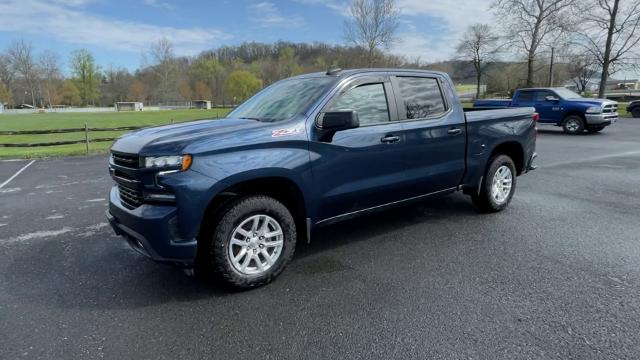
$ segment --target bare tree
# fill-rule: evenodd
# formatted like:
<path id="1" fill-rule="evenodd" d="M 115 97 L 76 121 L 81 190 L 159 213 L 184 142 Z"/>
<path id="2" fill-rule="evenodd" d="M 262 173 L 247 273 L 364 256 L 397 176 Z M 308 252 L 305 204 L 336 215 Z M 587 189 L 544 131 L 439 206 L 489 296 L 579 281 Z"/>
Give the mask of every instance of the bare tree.
<path id="1" fill-rule="evenodd" d="M 543 47 L 556 40 L 571 29 L 575 18 L 572 13 L 575 9 L 578 0 L 497 0 L 494 4 L 496 15 L 500 18 L 510 43 L 526 55 L 527 67 L 527 73 L 526 86 L 533 86 L 536 56 Z"/>
<path id="2" fill-rule="evenodd" d="M 177 92 L 177 65 L 173 45 L 167 38 L 163 37 L 157 42 L 152 45 L 146 57 L 145 61 L 150 65 L 158 83 L 157 90 L 159 98 L 164 101 L 170 100 L 170 98 L 174 98 Z"/>
<path id="3" fill-rule="evenodd" d="M 570 59 L 567 62 L 567 74 L 571 77 L 571 81 L 575 84 L 579 93 L 584 93 L 587 89 L 587 87 L 591 80 L 598 74 L 599 64 L 593 55 L 588 52 L 579 53 L 571 52 L 564 57 Z"/>
<path id="4" fill-rule="evenodd" d="M 56 91 L 62 81 L 62 75 L 60 72 L 60 67 L 58 55 L 49 51 L 45 51 L 39 58 L 39 65 L 41 69 L 41 90 L 43 98 L 46 100 L 48 106 L 51 107 L 56 97 Z"/>
<path id="5" fill-rule="evenodd" d="M 497 51 L 496 43 L 497 45 L 498 38 L 493 32 L 490 26 L 486 24 L 474 24 L 469 27 L 463 36 L 457 48 L 458 53 L 463 59 L 471 61 L 474 67 L 476 78 L 476 98 L 479 98 L 480 94 L 482 76 L 488 62 L 492 61 Z"/>
<path id="6" fill-rule="evenodd" d="M 24 80 L 31 97 L 32 105 L 36 107 L 36 101 L 35 97 L 37 81 L 39 74 L 39 70 L 32 53 L 32 45 L 22 40 L 20 40 L 13 43 L 9 48 L 7 52 L 8 58 L 11 64 L 11 67 L 15 73 L 19 74 Z"/>
<path id="7" fill-rule="evenodd" d="M 622 69 L 637 65 L 638 57 L 640 57 L 640 1 L 634 0 L 591 0 L 589 11 L 585 14 L 584 29 L 581 33 L 586 42 L 586 47 L 598 62 L 602 70 L 598 96 L 605 97 L 606 83 L 609 76 Z"/>
<path id="8" fill-rule="evenodd" d="M 10 60 L 7 55 L 3 54 L 0 54 L 0 82 L 4 83 L 9 88 L 13 79 L 13 72 L 11 68 L 11 64 Z"/>
<path id="9" fill-rule="evenodd" d="M 133 81 L 133 77 L 126 68 L 114 68 L 113 66 L 109 66 L 104 72 L 104 78 L 102 86 L 103 89 L 102 96 L 103 101 L 109 104 L 113 104 L 113 103 L 126 100 L 128 91 L 130 86 Z"/>
<path id="10" fill-rule="evenodd" d="M 353 0 L 349 10 L 350 19 L 345 21 L 345 37 L 347 41 L 357 46 L 360 46 L 368 50 L 368 59 L 369 67 L 373 65 L 376 54 L 376 50 L 383 48 L 388 49 L 396 40 L 394 36 L 399 24 L 399 19 L 400 11 L 396 4 L 396 0 Z"/>

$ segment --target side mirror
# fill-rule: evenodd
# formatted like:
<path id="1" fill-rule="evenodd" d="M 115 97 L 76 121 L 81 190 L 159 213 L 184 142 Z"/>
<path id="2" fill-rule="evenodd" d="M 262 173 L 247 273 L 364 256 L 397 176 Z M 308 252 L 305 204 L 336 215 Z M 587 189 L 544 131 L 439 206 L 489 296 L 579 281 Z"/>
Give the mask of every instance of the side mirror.
<path id="1" fill-rule="evenodd" d="M 554 96 L 546 96 L 545 99 L 545 101 L 556 102 L 560 100 Z"/>
<path id="2" fill-rule="evenodd" d="M 359 120 L 358 115 L 356 111 L 337 111 L 331 112 L 321 113 L 318 118 L 316 122 L 316 126 L 320 129 L 326 131 L 338 131 L 356 128 L 359 127 Z"/>
<path id="3" fill-rule="evenodd" d="M 339 111 L 320 113 L 316 121 L 316 126 L 318 130 L 319 140 L 325 142 L 331 142 L 334 134 L 338 131 L 340 131 L 359 127 L 359 118 L 356 111 L 350 110 L 352 111 Z"/>

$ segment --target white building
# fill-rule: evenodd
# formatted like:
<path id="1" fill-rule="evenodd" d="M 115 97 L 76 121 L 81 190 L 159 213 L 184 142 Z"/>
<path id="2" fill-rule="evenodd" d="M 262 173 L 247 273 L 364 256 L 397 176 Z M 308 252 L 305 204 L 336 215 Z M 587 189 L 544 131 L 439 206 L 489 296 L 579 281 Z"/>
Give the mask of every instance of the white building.
<path id="1" fill-rule="evenodd" d="M 119 112 L 122 111 L 142 111 L 143 109 L 143 103 L 141 102 L 116 102 L 115 105 L 115 110 Z"/>

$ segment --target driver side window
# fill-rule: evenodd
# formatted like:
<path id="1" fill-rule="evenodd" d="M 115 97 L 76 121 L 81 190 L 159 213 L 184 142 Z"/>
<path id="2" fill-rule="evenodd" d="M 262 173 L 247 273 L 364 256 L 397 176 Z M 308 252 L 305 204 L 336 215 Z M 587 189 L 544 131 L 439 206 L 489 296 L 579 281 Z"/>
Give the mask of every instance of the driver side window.
<path id="1" fill-rule="evenodd" d="M 543 102 L 546 101 L 546 97 L 550 96 L 557 97 L 555 94 L 549 91 L 538 91 L 536 94 L 535 101 L 539 102 Z"/>
<path id="2" fill-rule="evenodd" d="M 390 121 L 388 105 L 383 83 L 373 83 L 360 85 L 347 91 L 340 96 L 327 111 L 336 111 L 355 110 L 358 114 L 359 120 L 361 125 L 367 125 L 386 122 Z"/>

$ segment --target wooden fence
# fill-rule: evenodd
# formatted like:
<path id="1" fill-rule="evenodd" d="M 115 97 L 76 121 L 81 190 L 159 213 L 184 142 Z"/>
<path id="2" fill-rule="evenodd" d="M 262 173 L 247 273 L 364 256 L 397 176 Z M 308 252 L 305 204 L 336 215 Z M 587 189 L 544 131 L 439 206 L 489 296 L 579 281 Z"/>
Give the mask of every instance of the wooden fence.
<path id="1" fill-rule="evenodd" d="M 48 142 L 30 143 L 0 143 L 0 147 L 18 147 L 22 148 L 27 147 L 34 147 L 53 146 L 75 144 L 85 144 L 87 155 L 89 152 L 89 144 L 93 142 L 99 142 L 114 141 L 117 137 L 89 138 L 89 132 L 114 131 L 127 131 L 140 129 L 146 126 L 130 126 L 110 128 L 90 128 L 85 122 L 85 126 L 81 128 L 53 129 L 49 130 L 32 130 L 10 131 L 0 131 L 0 136 L 19 135 L 40 135 L 49 134 L 72 133 L 84 132 L 84 139 L 80 140 L 68 140 Z"/>

